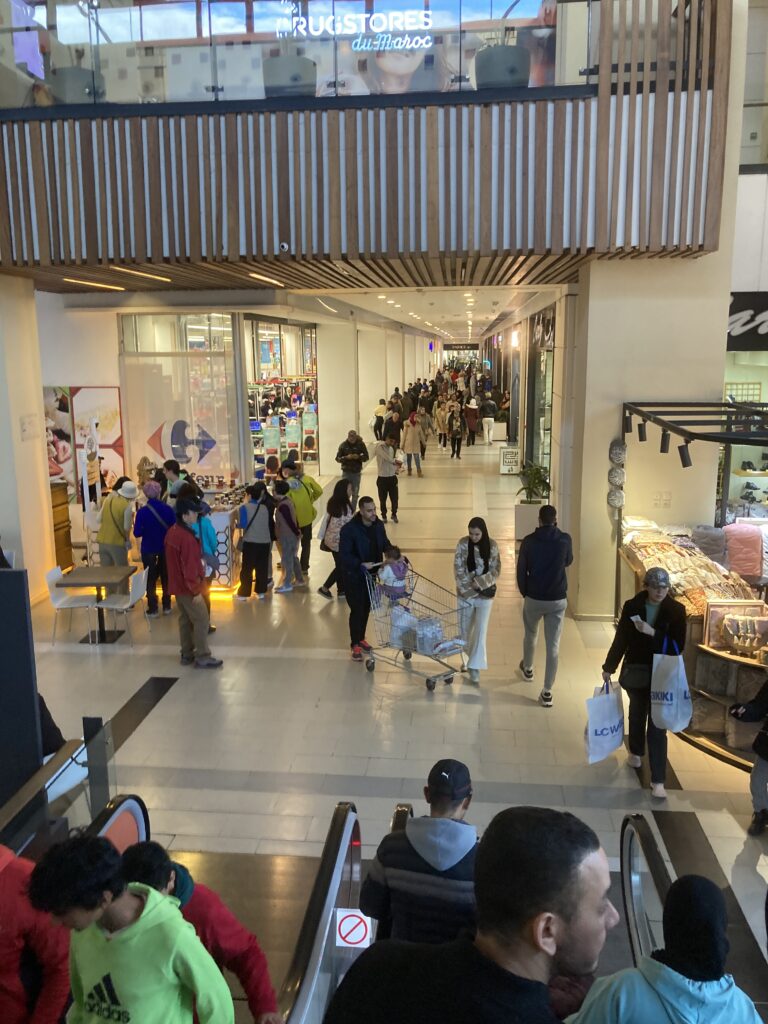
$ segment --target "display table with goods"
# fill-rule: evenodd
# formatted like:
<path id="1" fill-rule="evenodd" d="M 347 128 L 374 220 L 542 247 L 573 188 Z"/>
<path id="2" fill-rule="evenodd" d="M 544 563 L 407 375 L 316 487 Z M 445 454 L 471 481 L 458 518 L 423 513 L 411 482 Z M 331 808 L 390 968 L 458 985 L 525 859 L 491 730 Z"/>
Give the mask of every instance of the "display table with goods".
<path id="1" fill-rule="evenodd" d="M 247 499 L 244 487 L 236 487 L 229 491 L 205 495 L 206 500 L 211 506 L 210 520 L 216 532 L 217 542 L 218 570 L 211 586 L 211 590 L 230 590 L 235 586 L 239 578 L 240 568 L 240 554 L 237 550 L 235 534 L 238 522 L 239 508 Z"/>

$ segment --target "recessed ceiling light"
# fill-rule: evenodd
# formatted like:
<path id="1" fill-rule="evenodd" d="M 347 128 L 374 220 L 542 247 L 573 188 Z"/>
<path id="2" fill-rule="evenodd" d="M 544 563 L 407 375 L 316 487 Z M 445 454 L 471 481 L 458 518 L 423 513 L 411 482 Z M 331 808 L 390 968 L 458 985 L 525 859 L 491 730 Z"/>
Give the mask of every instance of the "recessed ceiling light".
<path id="1" fill-rule="evenodd" d="M 470 292 L 464 293 L 464 297 L 467 298 L 471 297 L 472 295 L 471 291 Z"/>
<path id="2" fill-rule="evenodd" d="M 283 288 L 284 286 L 281 282 L 273 278 L 254 272 L 249 272 L 249 276 L 254 279 L 273 285 L 277 287 Z"/>
<path id="3" fill-rule="evenodd" d="M 395 304 L 394 300 L 387 300 L 387 304 Z"/>
<path id="4" fill-rule="evenodd" d="M 66 282 L 91 287 L 122 292 L 126 291 L 125 287 L 113 285 L 76 279 L 66 277 L 62 279 Z"/>
<path id="5" fill-rule="evenodd" d="M 126 267 L 114 265 L 112 269 L 121 272 L 141 277 L 157 280 L 162 282 L 171 283 L 171 278 L 147 272 L 141 271 Z"/>
<path id="6" fill-rule="evenodd" d="M 380 300 L 386 299 L 386 295 L 379 295 L 376 297 Z"/>

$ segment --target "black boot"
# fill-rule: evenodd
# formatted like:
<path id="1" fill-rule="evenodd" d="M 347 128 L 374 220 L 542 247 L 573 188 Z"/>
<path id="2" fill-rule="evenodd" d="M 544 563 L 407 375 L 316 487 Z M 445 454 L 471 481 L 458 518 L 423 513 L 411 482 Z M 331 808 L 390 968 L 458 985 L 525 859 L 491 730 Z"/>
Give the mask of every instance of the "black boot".
<path id="1" fill-rule="evenodd" d="M 752 821 L 747 831 L 749 836 L 758 836 L 762 834 L 768 826 L 768 812 L 764 811 L 756 811 L 753 815 Z"/>

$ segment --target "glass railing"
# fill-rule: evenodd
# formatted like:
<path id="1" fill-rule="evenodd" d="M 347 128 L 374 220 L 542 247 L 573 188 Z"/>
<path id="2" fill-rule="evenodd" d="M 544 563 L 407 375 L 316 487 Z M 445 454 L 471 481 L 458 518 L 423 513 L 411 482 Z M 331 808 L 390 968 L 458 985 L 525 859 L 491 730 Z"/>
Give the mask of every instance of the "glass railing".
<path id="1" fill-rule="evenodd" d="M 87 0 L 40 3 L 36 0 L 0 0 L 0 108 L 47 107 L 62 105 L 188 103 L 306 97 L 339 97 L 474 92 L 492 89 L 531 89 L 589 84 L 586 70 L 595 63 L 597 52 L 590 48 L 591 0 L 387 0 L 141 0 Z"/>
<path id="2" fill-rule="evenodd" d="M 643 957 L 664 946 L 662 927 L 663 906 L 672 881 L 669 870 L 648 822 L 642 814 L 634 814 L 624 818 L 621 833 L 621 871 L 622 891 L 625 917 L 634 964 Z"/>

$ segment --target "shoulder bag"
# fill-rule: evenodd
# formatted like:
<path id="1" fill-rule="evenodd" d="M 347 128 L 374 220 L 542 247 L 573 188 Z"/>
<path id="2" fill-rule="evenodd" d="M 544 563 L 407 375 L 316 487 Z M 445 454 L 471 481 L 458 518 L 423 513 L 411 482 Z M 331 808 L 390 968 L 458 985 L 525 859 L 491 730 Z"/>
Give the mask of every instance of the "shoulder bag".
<path id="1" fill-rule="evenodd" d="M 619 684 L 623 689 L 632 690 L 649 689 L 651 682 L 651 666 L 640 664 L 630 664 L 623 662 L 619 678 Z"/>

